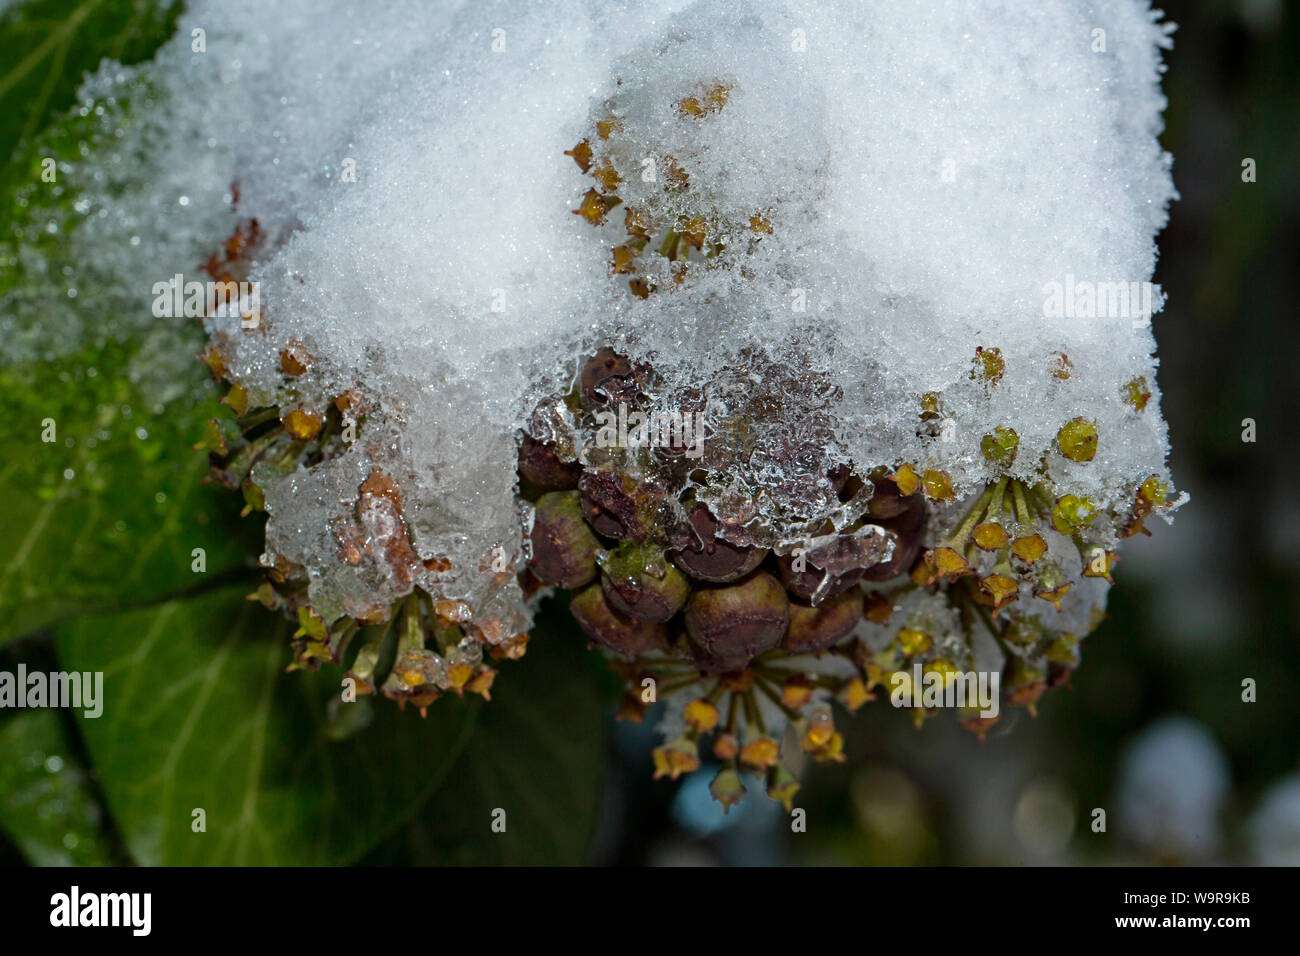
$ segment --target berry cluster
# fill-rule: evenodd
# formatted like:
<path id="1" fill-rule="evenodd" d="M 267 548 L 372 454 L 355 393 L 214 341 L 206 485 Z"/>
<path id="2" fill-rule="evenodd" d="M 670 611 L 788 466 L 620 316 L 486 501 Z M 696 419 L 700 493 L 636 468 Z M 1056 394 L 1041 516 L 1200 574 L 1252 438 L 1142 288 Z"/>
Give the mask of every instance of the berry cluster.
<path id="1" fill-rule="evenodd" d="M 445 692 L 488 695 L 497 672 L 486 662 L 521 657 L 528 638 L 517 617 L 448 596 L 446 582 L 455 580 L 455 568 L 446 556 L 420 554 L 398 479 L 372 463 L 358 480 L 338 489 L 345 506 L 337 509 L 324 532 L 331 562 L 354 569 L 358 583 L 335 608 L 314 608 L 311 595 L 311 568 L 280 553 L 262 555 L 267 578 L 251 598 L 297 619 L 292 668 L 346 664 L 356 694 L 380 692 L 404 706 L 408 701 L 422 711 Z M 382 460 L 382 442 L 370 434 L 370 416 L 381 400 L 356 388 L 344 390 L 321 408 L 311 400 L 312 391 L 293 387 L 306 378 L 316 360 L 297 342 L 279 351 L 278 366 L 285 385 L 276 403 L 258 402 L 232 369 L 229 357 L 249 348 L 249 339 L 271 342 L 273 319 L 260 314 L 255 324 L 239 330 L 239 349 L 229 333 L 213 334 L 202 358 L 217 379 L 231 384 L 223 401 L 234 417 L 211 420 L 199 447 L 209 452 L 209 480 L 243 493 L 245 514 L 267 510 L 265 487 L 303 473 L 316 474 L 361 452 L 372 462 Z M 254 219 L 242 224 L 205 268 L 219 282 L 233 281 L 244 276 L 250 255 L 264 239 Z M 509 556 L 500 547 L 485 556 L 483 569 L 500 585 L 514 583 L 517 555 Z"/>
<path id="2" fill-rule="evenodd" d="M 682 733 L 656 752 L 657 772 L 674 777 L 699 766 L 698 737 L 713 734 L 713 751 L 727 766 L 713 790 L 727 804 L 738 798 L 740 768 L 766 773 L 770 793 L 786 801 L 793 792 L 793 776 L 780 763 L 779 725 L 790 722 L 801 729 L 801 750 L 819 761 L 843 759 L 827 702 L 834 697 L 854 710 L 870 697 L 846 640 L 864 619 L 863 582 L 886 582 L 904 575 L 920 554 L 926 507 L 915 487 L 907 495 L 883 472 L 865 480 L 847 466 L 831 467 L 822 476 L 841 523 L 826 518 L 808 536 L 787 541 L 784 528 L 756 519 L 758 494 L 709 495 L 729 479 L 711 453 L 688 459 L 681 447 L 636 442 L 603 448 L 598 438 L 601 416 L 616 403 L 635 412 L 654 407 L 657 384 L 653 371 L 605 348 L 585 362 L 571 392 L 562 399 L 574 428 L 559 441 L 523 435 L 519 461 L 521 492 L 535 503 L 528 573 L 536 584 L 569 590 L 572 615 L 594 644 L 607 651 L 629 684 L 620 712 L 624 719 L 640 720 L 654 700 L 681 701 Z M 744 415 L 712 417 L 710 432 L 721 440 L 745 426 Z M 787 444 L 789 472 L 806 448 Z M 712 389 L 698 397 L 708 419 Z M 800 395 L 786 379 L 787 400 Z"/>
<path id="3" fill-rule="evenodd" d="M 721 766 L 711 790 L 726 807 L 742 798 L 744 772 L 762 775 L 768 795 L 790 806 L 802 762 L 844 759 L 832 705 L 854 713 L 881 690 L 888 695 L 932 675 L 945 687 L 976 671 L 1000 675 L 1001 704 L 1034 709 L 1043 691 L 1066 682 L 1079 661 L 1080 641 L 1100 622 L 1119 540 L 1143 531 L 1146 517 L 1175 506 L 1160 474 L 1125 489 L 1128 507 L 1099 507 L 1070 476 L 1099 467 L 1108 437 L 1085 415 L 1057 423 L 1051 448 L 1025 448 L 1013 422 L 993 427 L 972 451 L 984 469 L 975 482 L 946 444 L 947 402 L 995 396 L 1010 372 L 999 347 L 975 347 L 969 373 L 947 392 L 899 395 L 897 403 L 917 403 L 916 445 L 852 462 L 840 449 L 837 413 L 845 399 L 828 371 L 753 344 L 692 385 L 658 371 L 632 347 L 604 347 L 577 363 L 570 380 L 534 408 L 518 434 L 518 539 L 472 542 L 474 561 L 433 553 L 423 532 L 438 503 L 411 497 L 419 478 L 395 450 L 389 396 L 358 386 L 332 390 L 306 344 L 278 339 L 265 315 L 253 329 L 214 331 L 204 361 L 230 388 L 225 400 L 234 418 L 213 422 L 205 438 L 214 480 L 243 493 L 249 511 L 311 492 L 326 506 L 330 519 L 295 557 L 267 548 L 267 580 L 255 596 L 269 607 L 297 616 L 294 667 L 344 666 L 358 689 L 424 708 L 446 692 L 488 694 L 496 672 L 488 663 L 524 654 L 529 605 L 547 589 L 567 590 L 572 617 L 627 682 L 619 717 L 640 721 L 653 703 L 664 704 L 655 775 L 675 778 L 702 766 L 702 745 Z M 628 284 L 634 311 L 655 293 L 689 292 L 691 270 L 731 268 L 748 281 L 752 253 L 785 222 L 780 201 L 741 208 L 701 176 L 700 135 L 740 92 L 733 82 L 713 81 L 673 100 L 666 121 L 645 126 L 646 113 L 607 103 L 591 135 L 567 153 L 593 182 L 575 211 L 586 224 L 618 233 L 610 247 L 610 274 Z M 262 235 L 250 221 L 207 264 L 215 279 L 238 279 Z M 1140 376 L 1120 396 L 1136 416 L 1143 415 L 1152 392 Z M 1061 351 L 1046 359 L 1053 382 L 1069 382 L 1075 366 Z M 957 717 L 981 737 L 996 718 L 969 706 Z M 275 389 L 248 385 L 257 361 L 261 383 L 273 355 Z M 326 602 L 314 583 L 347 568 Z M 923 699 L 914 712 L 918 724 L 940 707 Z"/>

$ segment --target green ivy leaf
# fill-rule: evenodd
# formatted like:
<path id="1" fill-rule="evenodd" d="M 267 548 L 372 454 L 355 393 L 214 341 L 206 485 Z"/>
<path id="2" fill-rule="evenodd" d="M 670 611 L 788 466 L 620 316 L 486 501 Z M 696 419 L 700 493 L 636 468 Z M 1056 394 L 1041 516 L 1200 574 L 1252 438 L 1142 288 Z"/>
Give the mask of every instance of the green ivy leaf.
<path id="1" fill-rule="evenodd" d="M 491 702 L 482 708 L 473 744 L 457 764 L 452 784 L 441 789 L 399 835 L 400 847 L 387 847 L 389 858 L 416 864 L 578 865 L 584 863 L 597 818 L 604 775 L 604 754 L 610 707 L 602 692 L 607 672 L 596 655 L 584 651 L 585 641 L 559 604 L 548 602 L 539 616 L 526 657 L 516 664 L 503 664 Z M 499 833 L 491 828 L 494 818 L 505 827 Z"/>
<path id="2" fill-rule="evenodd" d="M 16 151 L 47 126 L 53 117 L 70 107 L 85 73 L 96 68 L 104 57 L 128 64 L 147 59 L 173 31 L 182 3 L 157 0 L 31 0 L 11 5 L 0 17 L 0 62 L 7 65 L 0 77 L 0 143 L 12 144 Z M 15 156 L 1 155 L 0 169 Z"/>
<path id="3" fill-rule="evenodd" d="M 106 281 L 70 240 L 83 221 L 73 177 L 50 185 L 41 181 L 40 158 L 47 155 L 74 166 L 112 146 L 117 140 L 95 115 L 67 111 L 85 71 L 107 57 L 136 60 L 150 55 L 174 28 L 179 4 L 139 1 L 121 4 L 40 1 L 15 5 L 0 15 L 0 62 L 13 64 L 0 78 L 0 142 L 24 141 L 22 148 L 0 161 L 0 334 L 7 346 L 0 358 L 0 502 L 0 538 L 9 544 L 0 555 L 0 643 L 87 611 L 137 605 L 204 587 L 253 560 L 261 550 L 256 520 L 237 525 L 238 497 L 201 483 L 207 471 L 204 455 L 191 449 L 209 418 L 218 413 L 217 388 L 195 357 L 203 345 L 203 331 L 196 320 L 148 323 L 148 299 Z"/>
<path id="4" fill-rule="evenodd" d="M 241 590 L 225 589 L 195 598 L 68 624 L 57 630 L 56 645 L 63 667 L 104 673 L 104 712 L 99 719 L 77 717 L 117 827 L 133 857 L 141 864 L 332 864 L 357 860 L 416 816 L 438 821 L 454 859 L 578 859 L 590 833 L 599 788 L 603 705 L 584 665 L 580 642 L 539 634 L 521 662 L 504 664 L 491 700 L 445 698 L 432 705 L 425 720 L 384 700 L 331 705 L 340 693 L 341 671 L 327 667 L 318 675 L 285 671 L 292 624 L 243 599 Z M 365 729 L 343 739 L 331 708 L 354 720 L 353 708 L 372 708 L 373 720 Z M 490 812 L 497 805 L 508 809 L 507 833 L 492 834 Z M 193 810 L 206 813 L 206 832 L 192 832 Z"/>
<path id="5" fill-rule="evenodd" d="M 109 865 L 116 862 L 109 842 L 103 835 L 104 814 L 90 783 L 85 769 L 67 742 L 60 714 L 48 709 L 17 712 L 0 724 L 0 828 L 31 864 L 43 866 L 76 865 Z"/>
<path id="6" fill-rule="evenodd" d="M 206 417 L 217 413 L 210 391 L 205 402 L 194 397 L 205 388 L 203 367 L 195 362 L 193 391 L 167 404 L 152 402 L 126 373 L 133 349 L 125 345 L 106 347 L 98 356 L 78 355 L 37 368 L 0 368 L 0 395 L 7 396 L 7 412 L 0 420 L 0 536 L 9 546 L 0 556 L 0 643 L 86 610 L 132 605 L 203 586 L 261 553 L 256 519 L 238 524 L 238 496 L 204 483 L 206 460 L 191 447 Z"/>

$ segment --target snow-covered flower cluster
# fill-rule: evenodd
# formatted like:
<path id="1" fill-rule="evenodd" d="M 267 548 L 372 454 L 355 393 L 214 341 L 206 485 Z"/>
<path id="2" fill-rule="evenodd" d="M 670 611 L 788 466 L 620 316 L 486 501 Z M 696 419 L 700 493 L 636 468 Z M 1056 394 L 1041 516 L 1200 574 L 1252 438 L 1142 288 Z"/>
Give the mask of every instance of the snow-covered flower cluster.
<path id="1" fill-rule="evenodd" d="M 222 198 L 238 198 L 227 244 L 207 264 L 213 277 L 257 283 L 260 312 L 209 317 L 207 363 L 230 387 L 234 418 L 211 429 L 214 474 L 267 513 L 265 602 L 299 615 L 298 661 L 343 663 L 363 684 L 424 707 L 443 692 L 488 689 L 491 659 L 520 655 L 540 587 L 571 588 L 575 616 L 633 682 L 624 715 L 638 717 L 647 676 L 669 704 L 659 770 L 673 775 L 699 764 L 698 741 L 710 735 L 728 770 L 766 770 L 775 797 L 791 793 L 782 746 L 838 760 L 830 701 L 852 708 L 918 674 L 1000 673 L 1006 702 L 1030 705 L 1078 664 L 1079 642 L 1101 617 L 1118 543 L 1173 506 L 1150 320 L 1164 299 L 1150 281 L 1173 187 L 1161 132 L 1160 53 L 1171 33 L 1144 0 L 895 3 L 828 0 L 393 3 L 360 10 L 346 3 L 198 3 L 144 77 L 103 77 L 106 86 L 147 82 L 167 122 L 149 127 L 157 179 L 212 221 Z M 644 420 L 705 424 L 647 441 Z M 740 793 L 729 775 L 714 790 L 727 803 Z M 387 646 L 397 648 L 390 674 L 375 672 Z M 204 30 L 206 53 L 193 53 L 192 29 Z"/>

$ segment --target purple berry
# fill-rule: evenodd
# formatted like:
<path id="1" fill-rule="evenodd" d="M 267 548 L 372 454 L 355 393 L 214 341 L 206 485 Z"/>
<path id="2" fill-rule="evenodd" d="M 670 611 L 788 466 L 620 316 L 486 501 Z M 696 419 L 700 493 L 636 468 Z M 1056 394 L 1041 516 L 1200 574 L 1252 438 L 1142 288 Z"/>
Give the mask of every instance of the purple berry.
<path id="1" fill-rule="evenodd" d="M 694 579 L 712 583 L 726 583 L 738 580 L 756 569 L 768 553 L 767 549 L 738 545 L 715 536 L 720 524 L 706 505 L 696 504 L 689 513 L 689 525 L 683 536 L 684 542 L 670 554 L 679 567 Z"/>
<path id="2" fill-rule="evenodd" d="M 616 406 L 621 403 L 629 406 L 636 403 L 648 374 L 647 366 L 633 366 L 630 360 L 607 347 L 601 349 L 583 364 L 579 378 L 580 399 L 586 407 Z"/>
<path id="3" fill-rule="evenodd" d="M 830 648 L 852 632 L 862 614 L 863 598 L 860 589 L 853 589 L 826 599 L 816 608 L 793 602 L 790 607 L 790 624 L 782 644 L 783 649 L 792 654 L 816 653 Z"/>
<path id="4" fill-rule="evenodd" d="M 689 637 L 706 658 L 721 662 L 747 662 L 759 654 L 777 647 L 786 633 L 790 617 L 789 601 L 778 580 L 770 574 L 758 572 L 739 584 L 701 589 L 694 592 L 686 604 L 685 622 Z"/>
<path id="5" fill-rule="evenodd" d="M 615 548 L 602 563 L 602 584 L 607 600 L 614 609 L 637 620 L 663 622 L 669 620 L 681 609 L 690 593 L 690 587 L 684 575 L 668 561 L 662 551 L 652 546 L 626 541 Z"/>
<path id="6" fill-rule="evenodd" d="M 518 459 L 518 472 L 521 477 L 543 491 L 564 491 L 576 488 L 583 467 L 577 462 L 564 462 L 559 458 L 555 446 L 551 443 L 540 441 L 524 433 L 520 445 Z"/>
<path id="7" fill-rule="evenodd" d="M 610 605 L 601 586 L 592 584 L 574 595 L 570 602 L 570 611 L 585 633 L 596 643 L 608 649 L 630 657 L 653 652 L 667 652 L 669 647 L 668 631 L 664 623 L 637 620 L 620 613 Z"/>

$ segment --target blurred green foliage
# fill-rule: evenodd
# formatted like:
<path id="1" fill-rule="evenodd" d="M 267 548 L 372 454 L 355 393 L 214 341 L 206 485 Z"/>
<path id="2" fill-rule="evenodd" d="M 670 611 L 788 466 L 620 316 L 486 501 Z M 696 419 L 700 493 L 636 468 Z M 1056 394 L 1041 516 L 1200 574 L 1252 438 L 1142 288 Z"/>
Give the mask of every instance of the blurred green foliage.
<path id="1" fill-rule="evenodd" d="M 71 106 L 85 73 L 96 69 L 104 58 L 130 65 L 150 58 L 159 45 L 172 33 L 183 4 L 176 0 L 44 0 L 9 5 L 0 15 L 0 63 L 7 64 L 0 81 L 0 164 L 21 163 L 25 146 Z M 9 168 L 0 182 L 13 183 Z"/>

